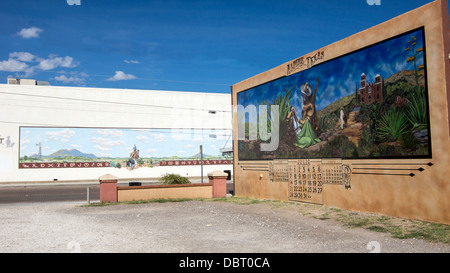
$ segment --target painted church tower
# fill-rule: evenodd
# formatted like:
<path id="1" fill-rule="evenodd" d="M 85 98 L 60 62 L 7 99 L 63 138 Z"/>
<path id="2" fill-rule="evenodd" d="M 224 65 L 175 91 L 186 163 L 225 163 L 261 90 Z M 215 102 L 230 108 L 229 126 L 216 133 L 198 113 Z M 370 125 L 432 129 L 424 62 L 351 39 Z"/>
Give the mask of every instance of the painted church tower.
<path id="1" fill-rule="evenodd" d="M 361 76 L 361 87 L 359 91 L 360 102 L 361 104 L 370 105 L 374 102 L 379 102 L 379 103 L 383 102 L 383 89 L 381 76 L 378 74 L 376 75 L 374 83 L 368 82 L 367 83 L 366 76 L 364 73 Z"/>

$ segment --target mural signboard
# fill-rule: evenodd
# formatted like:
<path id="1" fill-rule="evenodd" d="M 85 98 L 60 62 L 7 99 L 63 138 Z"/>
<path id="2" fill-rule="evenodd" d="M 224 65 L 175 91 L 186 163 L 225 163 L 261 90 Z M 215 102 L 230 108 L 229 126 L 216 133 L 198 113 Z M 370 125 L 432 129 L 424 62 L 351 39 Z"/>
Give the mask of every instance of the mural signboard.
<path id="1" fill-rule="evenodd" d="M 288 200 L 328 205 L 345 208 L 450 223 L 450 215 L 446 209 L 449 192 L 445 180 L 450 162 L 450 147 L 448 139 L 450 130 L 450 97 L 447 92 L 450 88 L 450 40 L 448 2 L 444 0 L 435 0 L 429 4 L 266 71 L 232 86 L 234 142 L 233 146 L 235 191 L 237 195 L 268 199 Z"/>
<path id="2" fill-rule="evenodd" d="M 64 128 L 42 127 L 24 127 L 20 127 L 20 146 L 19 169 L 30 169 L 43 168 L 47 169 L 66 168 L 103 168 L 107 167 L 135 169 L 145 167 L 173 166 L 200 165 L 199 145 L 204 146 L 204 164 L 208 165 L 225 164 L 232 164 L 232 160 L 223 156 L 220 151 L 227 143 L 231 137 L 231 130 L 206 130 L 194 129 L 190 130 L 166 129 L 138 129 L 116 128 Z"/>
<path id="3" fill-rule="evenodd" d="M 247 130 L 242 133 L 246 137 L 239 140 L 238 150 L 239 160 L 280 159 L 311 159 L 334 158 L 350 159 L 379 158 L 431 158 L 431 151 L 426 70 L 424 29 L 421 28 L 326 62 L 297 73 L 252 88 L 237 94 L 237 104 L 242 105 L 237 112 L 238 129 Z M 252 139 L 249 128 L 256 127 L 258 132 L 260 121 L 263 117 L 259 111 L 250 112 L 250 107 L 267 109 L 268 123 L 273 123 L 271 109 L 274 104 L 278 106 L 278 117 L 279 133 L 278 148 L 268 151 L 262 151 L 259 144 L 272 141 L 264 141 L 259 134 Z M 293 65 L 289 64 L 287 68 L 289 73 Z"/>

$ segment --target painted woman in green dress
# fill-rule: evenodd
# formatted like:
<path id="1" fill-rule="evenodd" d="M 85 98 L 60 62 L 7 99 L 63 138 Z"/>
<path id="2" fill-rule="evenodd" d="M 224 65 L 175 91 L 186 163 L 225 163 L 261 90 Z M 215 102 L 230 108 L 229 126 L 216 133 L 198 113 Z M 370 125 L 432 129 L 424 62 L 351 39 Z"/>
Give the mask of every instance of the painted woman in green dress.
<path id="1" fill-rule="evenodd" d="M 311 86 L 307 83 L 303 84 L 300 89 L 303 97 L 303 101 L 302 118 L 299 122 L 301 125 L 301 132 L 297 136 L 295 144 L 298 147 L 303 148 L 307 148 L 311 146 L 320 142 L 320 140 L 316 134 L 316 124 L 317 118 L 315 106 L 316 99 L 316 95 L 320 79 L 318 77 L 314 92 L 312 92 Z"/>

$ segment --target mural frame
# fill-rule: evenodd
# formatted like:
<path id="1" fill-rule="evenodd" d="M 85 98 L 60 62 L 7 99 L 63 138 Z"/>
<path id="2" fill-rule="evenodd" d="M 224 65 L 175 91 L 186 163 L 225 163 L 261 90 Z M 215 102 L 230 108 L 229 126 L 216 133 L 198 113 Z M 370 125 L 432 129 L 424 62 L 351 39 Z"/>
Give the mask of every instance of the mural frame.
<path id="1" fill-rule="evenodd" d="M 312 69 L 316 69 L 345 58 L 390 42 L 421 31 L 422 52 L 421 57 L 423 61 L 422 76 L 425 100 L 426 114 L 426 125 L 427 137 L 426 144 L 422 144 L 426 149 L 426 153 L 417 155 L 397 155 L 365 156 L 354 157 L 344 156 L 327 156 L 319 155 L 311 157 L 303 157 L 299 156 L 295 157 L 284 156 L 278 157 L 276 156 L 272 157 L 268 156 L 264 158 L 257 157 L 249 158 L 242 155 L 240 140 L 237 140 L 238 144 L 237 155 L 239 161 L 261 161 L 272 160 L 295 159 L 328 159 L 339 158 L 347 160 L 382 159 L 429 159 L 433 158 L 432 152 L 431 133 L 430 102 L 428 85 L 427 58 L 426 38 L 425 25 L 391 37 L 335 57 L 315 65 L 316 61 L 323 58 L 326 52 L 320 51 L 312 57 L 312 61 L 308 56 L 306 63 L 303 57 L 297 59 L 287 64 L 287 73 L 283 76 L 256 85 L 237 92 L 236 96 L 238 105 L 240 102 L 240 97 L 247 92 L 253 91 L 264 86 L 272 84 L 282 80 L 288 81 L 290 77 L 294 77 L 302 73 L 306 73 Z M 295 68 L 300 68 L 305 65 L 306 69 L 295 72 Z M 281 92 L 271 90 L 273 96 Z M 392 76 L 400 72 L 395 72 Z M 385 79 L 383 77 L 383 86 Z"/>
<path id="2" fill-rule="evenodd" d="M 164 128 L 129 128 L 107 127 L 69 127 L 47 126 L 19 126 L 18 161 L 17 168 L 22 170 L 41 169 L 86 168 L 119 168 L 126 167 L 129 171 L 139 167 L 180 166 L 200 165 L 200 157 L 197 146 L 191 144 L 189 148 L 194 149 L 194 152 L 198 153 L 192 156 L 184 156 L 179 154 L 163 155 L 154 155 L 150 156 L 148 152 L 139 154 L 139 149 L 146 145 L 148 138 L 143 141 L 136 148 L 136 143 L 140 143 L 137 137 L 132 144 L 129 134 L 122 143 L 113 146 L 121 146 L 124 152 L 119 155 L 109 156 L 100 156 L 93 151 L 91 147 L 83 150 L 75 148 L 69 150 L 69 145 L 74 143 L 68 141 L 73 135 L 81 133 L 85 130 L 93 135 L 95 130 L 100 131 L 113 131 L 117 133 L 125 131 L 135 131 L 133 135 L 135 137 L 141 132 L 142 134 L 147 133 L 149 138 L 151 133 L 159 133 L 152 142 L 160 142 L 157 138 L 165 137 L 165 142 L 177 140 L 179 145 L 183 145 L 192 140 L 191 137 L 201 145 L 213 143 L 228 142 L 226 132 L 232 137 L 232 133 L 230 129 L 209 128 L 174 128 L 170 129 Z M 72 131 L 60 144 L 60 146 L 57 150 L 45 155 L 41 152 L 40 147 L 41 141 L 35 141 L 31 144 L 39 147 L 39 152 L 29 156 L 25 153 L 21 153 L 24 147 L 24 142 L 29 143 L 30 140 L 24 138 L 26 129 L 30 130 L 55 131 L 61 132 L 65 130 Z M 215 155 L 208 155 L 203 151 L 203 164 L 209 165 L 232 164 L 233 161 L 223 155 L 219 156 L 219 149 Z M 95 140 L 95 145 L 108 139 L 105 134 L 105 138 L 100 138 Z M 211 136 L 211 132 L 216 132 L 216 141 L 210 140 Z M 211 145 L 208 152 L 215 149 Z M 44 140 L 41 131 L 41 136 L 40 140 Z M 88 142 L 87 137 L 84 143 Z M 149 149 L 148 145 L 145 149 Z M 201 136 L 196 139 L 196 136 Z M 57 137 L 61 140 L 60 136 Z"/>

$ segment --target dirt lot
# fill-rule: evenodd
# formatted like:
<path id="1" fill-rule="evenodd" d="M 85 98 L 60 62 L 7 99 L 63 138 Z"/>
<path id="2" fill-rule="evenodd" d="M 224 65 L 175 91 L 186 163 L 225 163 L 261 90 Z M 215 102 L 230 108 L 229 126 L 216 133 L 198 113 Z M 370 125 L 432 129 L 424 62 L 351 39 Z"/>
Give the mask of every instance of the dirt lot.
<path id="1" fill-rule="evenodd" d="M 63 203 L 44 203 L 0 205 L 0 253 L 65 253 L 72 252 L 95 253 L 130 253 L 289 253 L 368 253 L 374 251 L 385 253 L 450 253 L 450 244 L 428 242 L 417 239 L 393 239 L 390 234 L 359 228 L 352 228 L 332 219 L 314 217 L 314 211 L 306 206 L 299 206 L 291 204 L 273 203 L 241 204 L 221 201 L 189 201 L 185 202 L 174 202 L 82 207 L 80 203 L 67 202 Z"/>

